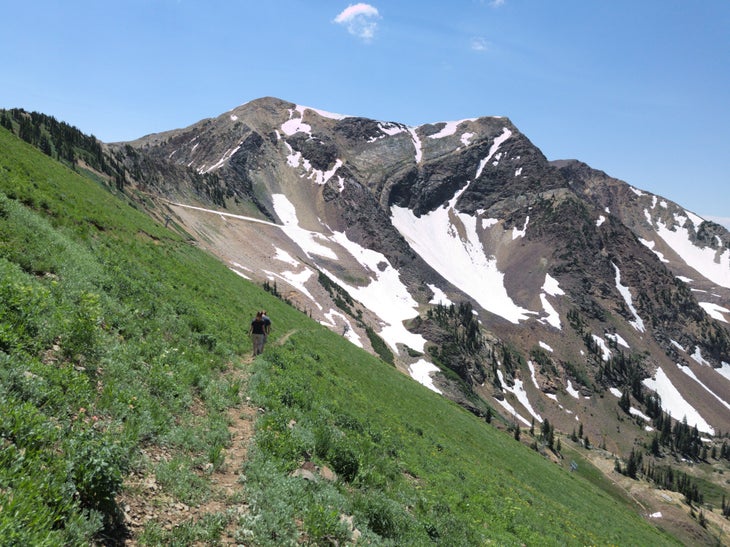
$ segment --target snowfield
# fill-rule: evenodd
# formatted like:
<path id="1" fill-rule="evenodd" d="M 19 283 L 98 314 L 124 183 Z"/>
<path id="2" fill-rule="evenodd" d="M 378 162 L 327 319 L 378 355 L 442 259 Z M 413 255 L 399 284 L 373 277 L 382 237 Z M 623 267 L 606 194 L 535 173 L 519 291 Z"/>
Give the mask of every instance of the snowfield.
<path id="1" fill-rule="evenodd" d="M 469 184 L 468 182 L 445 206 L 418 217 L 408 208 L 395 205 L 391 206 L 392 223 L 413 249 L 417 253 L 434 269 L 458 288 L 468 294 L 485 309 L 513 323 L 517 323 L 527 319 L 536 313 L 516 305 L 507 293 L 504 283 L 504 274 L 498 270 L 495 258 L 487 256 L 477 232 L 478 218 L 467 214 L 460 213 L 456 208 L 456 203 Z M 465 237 L 460 236 L 456 225 L 463 230 Z"/>
<path id="2" fill-rule="evenodd" d="M 696 425 L 699 431 L 705 432 L 714 435 L 715 431 L 704 419 L 682 396 L 665 373 L 660 366 L 655 373 L 655 378 L 648 378 L 643 380 L 643 384 L 650 389 L 658 393 L 662 401 L 662 408 L 675 419 L 681 421 L 686 417 L 688 425 L 692 427 Z"/>
<path id="3" fill-rule="evenodd" d="M 657 221 L 657 233 L 684 261 L 707 279 L 720 286 L 730 288 L 730 248 L 723 251 L 713 249 L 709 247 L 701 248 L 692 243 L 689 232 L 685 225 L 688 219 L 675 213 L 674 217 L 677 225 L 673 230 L 661 221 Z M 703 220 L 695 215 L 691 215 L 690 219 L 695 223 L 695 229 Z"/>

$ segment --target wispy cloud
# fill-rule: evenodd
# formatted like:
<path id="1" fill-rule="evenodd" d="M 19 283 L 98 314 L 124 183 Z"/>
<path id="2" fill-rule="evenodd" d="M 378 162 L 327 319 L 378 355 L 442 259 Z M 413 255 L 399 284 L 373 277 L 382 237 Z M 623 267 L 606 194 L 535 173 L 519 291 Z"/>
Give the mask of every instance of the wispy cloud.
<path id="1" fill-rule="evenodd" d="M 501 6 L 504 5 L 506 0 L 491 0 L 489 3 L 489 5 L 496 8 Z"/>
<path id="2" fill-rule="evenodd" d="M 357 3 L 349 6 L 340 13 L 334 20 L 334 22 L 345 26 L 350 34 L 354 35 L 367 42 L 371 41 L 374 37 L 377 27 L 377 21 L 380 17 L 378 10 L 372 5 L 365 3 Z"/>
<path id="3" fill-rule="evenodd" d="M 470 46 L 473 51 L 481 52 L 489 50 L 489 42 L 485 38 L 481 37 L 473 37 L 470 42 Z"/>

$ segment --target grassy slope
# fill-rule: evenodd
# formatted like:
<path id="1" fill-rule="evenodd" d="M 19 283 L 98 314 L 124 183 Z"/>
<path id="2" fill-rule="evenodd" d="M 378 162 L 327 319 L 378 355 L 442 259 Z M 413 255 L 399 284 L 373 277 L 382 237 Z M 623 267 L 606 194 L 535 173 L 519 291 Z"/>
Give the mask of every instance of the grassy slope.
<path id="1" fill-rule="evenodd" d="M 119 533 L 112 503 L 124 473 L 151 469 L 172 496 L 194 505 L 209 496 L 205 464 L 220 465 L 217 456 L 229 437 L 221 411 L 240 402 L 238 386 L 225 372 L 250 349 L 244 331 L 251 311 L 266 306 L 275 321 L 275 334 L 266 354 L 255 362 L 249 395 L 264 409 L 244 476 L 250 512 L 233 522 L 238 539 L 253 544 L 291 544 L 303 535 L 315 544 L 348 537 L 339 515 L 354 515 L 354 524 L 372 543 L 413 544 L 436 541 L 446 544 L 664 544 L 673 542 L 634 514 L 626 504 L 563 470 L 442 398 L 434 394 L 245 281 L 106 190 L 54 162 L 0 129 L 0 402 L 0 536 L 29 544 L 83 544 L 106 523 L 106 534 Z M 306 458 L 337 471 L 340 481 L 307 481 L 290 475 Z M 173 460 L 154 463 L 140 457 L 141 448 L 164 446 Z M 173 532 L 151 541 L 174 542 Z"/>

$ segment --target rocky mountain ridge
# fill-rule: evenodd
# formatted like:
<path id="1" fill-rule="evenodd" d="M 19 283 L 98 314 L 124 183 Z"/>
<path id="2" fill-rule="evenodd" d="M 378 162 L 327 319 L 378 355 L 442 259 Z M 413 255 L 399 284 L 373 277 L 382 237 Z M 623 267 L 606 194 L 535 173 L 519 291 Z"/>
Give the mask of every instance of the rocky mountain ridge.
<path id="1" fill-rule="evenodd" d="M 166 215 L 242 275 L 258 282 L 268 281 L 298 307 L 372 352 L 380 336 L 400 368 L 479 413 L 484 411 L 483 400 L 520 424 L 547 419 L 567 431 L 578 421 L 597 438 L 608 438 L 616 391 L 650 392 L 660 393 L 666 410 L 709 433 L 727 431 L 730 421 L 730 337 L 730 236 L 724 228 L 704 220 L 666 199 L 642 191 L 577 161 L 550 162 L 507 118 L 480 118 L 410 127 L 404 124 L 341 116 L 267 97 L 187 128 L 108 145 L 112 156 L 125 166 L 125 184 L 157 198 L 159 215 Z M 447 307 L 468 301 L 479 320 L 489 348 L 470 356 L 462 351 L 443 359 L 443 335 L 423 326 L 426 314 L 440 302 Z M 637 435 L 651 425 L 637 419 Z M 505 355 L 514 355 L 514 363 L 507 367 Z"/>

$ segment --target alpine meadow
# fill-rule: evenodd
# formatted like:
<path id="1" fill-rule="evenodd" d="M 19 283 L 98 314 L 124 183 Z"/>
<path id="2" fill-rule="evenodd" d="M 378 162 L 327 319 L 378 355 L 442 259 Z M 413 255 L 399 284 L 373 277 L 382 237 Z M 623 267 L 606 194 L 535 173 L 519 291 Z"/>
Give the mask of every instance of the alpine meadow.
<path id="1" fill-rule="evenodd" d="M 551 166 L 507 120 L 469 120 L 469 138 L 445 125 L 414 129 L 360 119 L 341 119 L 270 98 L 188 128 L 125 143 L 105 144 L 48 115 L 2 110 L 0 133 L 0 545 L 90 545 L 450 545 L 728 545 L 728 401 L 693 384 L 683 392 L 699 418 L 670 415 L 667 396 L 659 397 L 661 378 L 685 376 L 668 367 L 705 349 L 704 384 L 718 389 L 730 346 L 727 329 L 693 295 L 634 232 L 652 200 L 575 161 Z M 448 217 L 441 233 L 468 235 L 466 213 L 478 216 L 481 242 L 494 241 L 514 277 L 483 298 L 475 292 L 496 276 L 485 258 L 481 277 L 470 277 L 456 252 L 442 261 L 426 255 L 417 238 Z M 514 195 L 498 181 L 499 148 L 515 153 L 548 184 L 533 201 L 529 181 Z M 254 313 L 266 309 L 274 325 L 262 355 L 253 358 L 248 329 Z M 716 225 L 697 223 L 693 236 L 724 249 L 729 235 Z M 369 278 L 388 281 L 390 318 L 382 315 Z M 654 225 L 668 226 L 676 210 L 658 205 Z M 484 212 L 491 207 L 502 223 L 493 228 Z M 555 244 L 554 263 L 536 249 Z M 630 197 L 634 208 L 622 218 L 618 206 Z M 640 280 L 642 290 L 626 297 L 628 283 Z M 464 276 L 447 276 L 449 257 Z M 570 305 L 557 302 L 562 290 L 573 295 Z M 329 240 L 311 235 L 326 225 Z M 266 233 L 278 247 L 261 247 Z M 509 318 L 495 301 L 509 302 Z M 208 154 L 194 165 L 192 153 Z M 459 174 L 468 162 L 470 179 Z"/>

